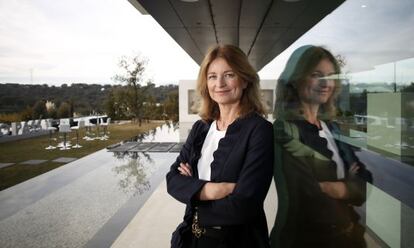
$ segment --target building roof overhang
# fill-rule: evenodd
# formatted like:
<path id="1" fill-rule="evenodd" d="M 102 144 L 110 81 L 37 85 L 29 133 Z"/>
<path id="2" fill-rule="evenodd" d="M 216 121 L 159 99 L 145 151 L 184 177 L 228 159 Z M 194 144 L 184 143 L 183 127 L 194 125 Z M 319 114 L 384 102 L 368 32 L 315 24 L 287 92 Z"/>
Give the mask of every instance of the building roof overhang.
<path id="1" fill-rule="evenodd" d="M 169 34 L 196 62 L 200 64 L 208 48 L 216 44 L 231 44 L 239 46 L 248 56 L 251 63 L 258 71 L 262 68 L 321 20 L 345 1 L 342 0 L 226 0 L 129 0 L 129 2 L 143 14 L 150 14 Z"/>

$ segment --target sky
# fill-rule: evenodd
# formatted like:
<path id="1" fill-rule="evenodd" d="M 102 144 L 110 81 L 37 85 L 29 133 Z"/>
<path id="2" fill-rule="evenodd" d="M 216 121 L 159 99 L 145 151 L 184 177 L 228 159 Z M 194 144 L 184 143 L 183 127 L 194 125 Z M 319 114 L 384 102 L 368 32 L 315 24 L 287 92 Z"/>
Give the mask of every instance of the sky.
<path id="1" fill-rule="evenodd" d="M 16 1 L 0 0 L 0 82 L 44 84 L 43 83 L 59 85 L 65 83 L 114 83 L 111 79 L 119 70 L 117 63 L 120 57 L 126 55 L 130 56 L 139 54 L 149 60 L 146 76 L 157 85 L 172 83 L 177 84 L 179 79 L 193 79 L 197 77 L 199 67 L 192 59 L 158 24 L 150 15 L 142 15 L 126 0 L 22 0 Z M 414 39 L 412 29 L 414 25 L 414 2 L 410 0 L 348 0 L 336 10 L 326 17 L 259 72 L 261 79 L 276 79 L 282 71 L 289 56 L 297 47 L 307 44 L 323 45 L 332 51 L 345 57 L 347 64 L 345 69 L 352 82 L 392 82 L 395 76 L 402 82 L 414 81 Z M 397 69 L 394 74 L 394 61 Z"/>
<path id="2" fill-rule="evenodd" d="M 283 68 L 290 54 L 298 47 L 309 44 L 321 45 L 327 48 L 335 55 L 341 55 L 346 60 L 346 66 L 342 70 L 351 83 L 358 83 L 362 82 L 369 83 L 385 82 L 389 83 L 394 82 L 394 75 L 397 83 L 406 84 L 414 81 L 414 0 L 347 0 L 342 5 L 327 16 L 260 71 L 260 74 L 266 77 L 272 72 L 278 76 Z"/>
<path id="3" fill-rule="evenodd" d="M 197 76 L 198 66 L 191 58 L 158 24 L 150 15 L 142 15 L 126 0 L 56 0 L 22 0 L 16 1 L 0 0 L 0 82 L 40 83 L 57 84 L 78 82 L 83 83 L 111 83 L 111 78 L 119 71 L 117 64 L 121 56 L 140 55 L 149 59 L 146 73 L 147 77 L 158 84 L 177 83 L 178 79 L 191 79 Z"/>

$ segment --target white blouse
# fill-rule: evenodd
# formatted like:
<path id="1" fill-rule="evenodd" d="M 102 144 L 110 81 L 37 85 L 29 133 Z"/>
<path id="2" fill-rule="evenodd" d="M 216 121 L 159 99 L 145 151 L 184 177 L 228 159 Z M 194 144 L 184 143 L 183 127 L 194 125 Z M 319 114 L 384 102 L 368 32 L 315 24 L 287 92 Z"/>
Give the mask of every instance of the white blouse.
<path id="1" fill-rule="evenodd" d="M 197 166 L 199 179 L 210 181 L 211 177 L 211 166 L 210 166 L 214 158 L 213 157 L 213 153 L 217 150 L 219 141 L 225 136 L 226 132 L 226 130 L 222 131 L 218 131 L 216 121 L 214 121 L 211 125 L 204 142 L 201 151 L 201 156 L 198 162 Z"/>
<path id="2" fill-rule="evenodd" d="M 332 158 L 335 162 L 337 166 L 337 178 L 340 179 L 345 178 L 344 163 L 342 159 L 339 154 L 339 151 L 333 136 L 326 124 L 325 122 L 321 121 L 320 121 L 322 129 L 323 130 L 319 130 L 319 136 L 326 139 L 328 148 L 333 153 Z"/>

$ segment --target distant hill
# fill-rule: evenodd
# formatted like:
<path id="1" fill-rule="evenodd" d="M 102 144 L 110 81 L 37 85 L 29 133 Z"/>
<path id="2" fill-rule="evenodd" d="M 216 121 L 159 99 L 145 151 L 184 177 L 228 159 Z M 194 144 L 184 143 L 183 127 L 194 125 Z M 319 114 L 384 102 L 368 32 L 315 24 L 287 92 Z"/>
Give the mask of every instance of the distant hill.
<path id="1" fill-rule="evenodd" d="M 0 113 L 14 113 L 23 111 L 28 106 L 32 107 L 37 101 L 41 100 L 50 101 L 59 106 L 61 102 L 72 102 L 75 112 L 83 114 L 89 114 L 92 110 L 96 112 L 104 112 L 104 104 L 110 91 L 116 87 L 125 87 L 118 85 L 81 84 L 76 84 L 68 85 L 64 84 L 61 86 L 35 85 L 13 84 L 0 84 Z M 165 85 L 167 86 L 149 87 L 148 94 L 153 96 L 157 102 L 161 102 L 165 99 L 169 92 L 178 91 L 178 85 Z"/>

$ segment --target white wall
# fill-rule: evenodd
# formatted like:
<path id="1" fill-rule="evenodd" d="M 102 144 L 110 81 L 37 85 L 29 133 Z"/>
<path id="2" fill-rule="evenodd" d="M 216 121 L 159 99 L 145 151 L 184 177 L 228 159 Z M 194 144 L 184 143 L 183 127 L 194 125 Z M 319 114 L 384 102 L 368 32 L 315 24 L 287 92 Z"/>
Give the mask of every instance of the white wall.
<path id="1" fill-rule="evenodd" d="M 179 111 L 180 141 L 183 142 L 185 141 L 191 128 L 192 124 L 200 118 L 197 114 L 193 113 L 189 113 L 189 96 L 189 91 L 193 90 L 195 94 L 196 84 L 196 80 L 179 80 Z M 261 85 L 261 89 L 265 91 L 266 97 L 270 97 L 270 98 L 267 105 L 272 108 L 270 112 L 274 111 L 273 110 L 275 99 L 275 94 L 276 80 L 261 80 L 260 85 Z M 274 121 L 271 113 L 266 117 L 270 121 Z M 269 101 L 272 101 L 271 104 Z"/>

